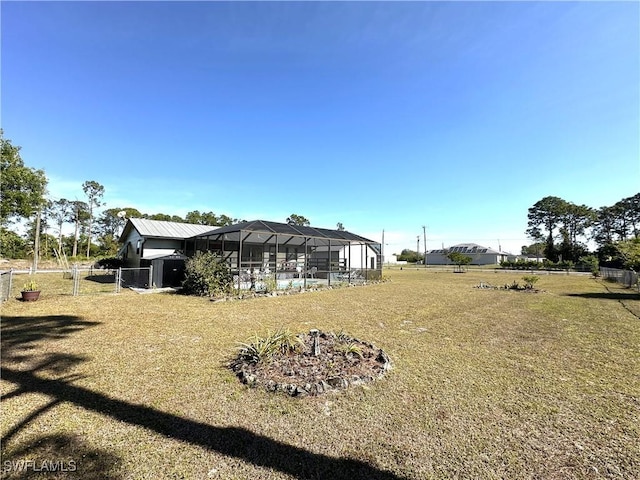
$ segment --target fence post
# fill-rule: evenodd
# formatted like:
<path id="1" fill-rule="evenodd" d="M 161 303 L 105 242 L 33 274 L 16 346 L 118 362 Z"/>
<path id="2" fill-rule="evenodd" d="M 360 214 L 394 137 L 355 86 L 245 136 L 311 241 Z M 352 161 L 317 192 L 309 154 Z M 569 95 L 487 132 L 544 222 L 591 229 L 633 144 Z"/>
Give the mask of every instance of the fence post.
<path id="1" fill-rule="evenodd" d="M 119 267 L 117 271 L 116 278 L 116 293 L 120 293 L 121 289 L 122 271 L 122 267 Z"/>
<path id="2" fill-rule="evenodd" d="M 148 288 L 153 288 L 153 265 L 150 265 L 149 270 L 149 277 Z"/>
<path id="3" fill-rule="evenodd" d="M 73 276 L 73 296 L 78 296 L 79 292 L 79 276 L 80 276 L 78 271 L 77 264 L 74 264 L 72 276 Z"/>
<path id="4" fill-rule="evenodd" d="M 7 300 L 10 296 L 12 291 L 13 281 L 13 268 L 11 268 L 9 274 L 9 288 L 7 298 Z"/>

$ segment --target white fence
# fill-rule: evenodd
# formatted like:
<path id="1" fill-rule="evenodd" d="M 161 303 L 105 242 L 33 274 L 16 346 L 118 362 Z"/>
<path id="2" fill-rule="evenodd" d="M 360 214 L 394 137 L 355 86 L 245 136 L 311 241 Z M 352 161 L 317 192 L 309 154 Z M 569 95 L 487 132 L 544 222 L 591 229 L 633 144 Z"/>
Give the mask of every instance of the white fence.
<path id="1" fill-rule="evenodd" d="M 601 267 L 600 272 L 601 276 L 606 279 L 611 279 L 628 287 L 630 287 L 638 285 L 638 275 L 636 272 L 629 270 L 625 270 L 610 268 Z"/>
<path id="2" fill-rule="evenodd" d="M 123 287 L 150 288 L 152 275 L 152 267 L 144 268 L 108 270 L 89 268 L 73 268 L 69 270 L 12 270 L 0 272 L 0 300 L 4 301 L 14 298 L 20 298 L 23 287 L 27 282 L 35 281 L 41 293 L 41 297 L 60 295 L 67 295 L 76 296 L 81 295 L 112 294 L 119 293 Z"/>

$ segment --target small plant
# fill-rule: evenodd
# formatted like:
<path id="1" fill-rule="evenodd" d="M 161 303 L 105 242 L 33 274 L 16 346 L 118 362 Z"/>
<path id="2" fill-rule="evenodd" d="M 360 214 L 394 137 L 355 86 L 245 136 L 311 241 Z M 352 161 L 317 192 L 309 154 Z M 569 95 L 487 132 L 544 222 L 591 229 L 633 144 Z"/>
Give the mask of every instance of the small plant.
<path id="1" fill-rule="evenodd" d="M 341 352 L 348 358 L 351 356 L 356 356 L 362 359 L 363 355 L 362 348 L 353 342 L 342 344 L 338 347 Z"/>
<path id="2" fill-rule="evenodd" d="M 504 288 L 507 289 L 515 290 L 519 290 L 520 288 L 520 286 L 517 281 L 514 280 L 511 284 L 505 284 Z"/>
<path id="3" fill-rule="evenodd" d="M 288 329 L 280 329 L 272 333 L 268 332 L 266 337 L 259 337 L 256 335 L 247 343 L 241 343 L 239 346 L 239 358 L 252 363 L 267 361 L 278 353 L 287 354 L 300 351 L 304 345 L 302 340 Z"/>
<path id="4" fill-rule="evenodd" d="M 539 279 L 539 277 L 535 275 L 530 275 L 528 276 L 523 276 L 522 279 L 523 279 L 525 283 L 524 288 L 527 290 L 531 290 L 533 289 L 535 284 Z"/>
<path id="5" fill-rule="evenodd" d="M 34 280 L 30 280 L 30 281 L 24 284 L 23 287 L 22 291 L 37 291 L 39 290 L 39 286 Z"/>
<path id="6" fill-rule="evenodd" d="M 341 329 L 336 335 L 336 338 L 339 343 L 347 343 L 351 341 L 352 337 L 348 335 L 345 331 Z"/>
<path id="7" fill-rule="evenodd" d="M 268 275 L 262 282 L 263 284 L 265 293 L 268 293 L 276 291 L 278 286 L 276 278 L 272 275 Z"/>

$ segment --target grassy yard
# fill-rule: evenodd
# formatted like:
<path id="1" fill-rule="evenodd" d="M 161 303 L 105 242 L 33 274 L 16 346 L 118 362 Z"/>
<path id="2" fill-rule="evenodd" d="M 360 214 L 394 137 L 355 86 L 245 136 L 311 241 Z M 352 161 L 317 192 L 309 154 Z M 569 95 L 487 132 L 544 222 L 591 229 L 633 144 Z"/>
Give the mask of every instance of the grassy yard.
<path id="1" fill-rule="evenodd" d="M 44 294 L 35 304 L 10 300 L 2 306 L 2 478 L 158 479 L 245 479 L 316 478 L 320 479 L 539 478 L 640 478 L 640 296 L 632 291 L 583 276 L 541 275 L 538 294 L 473 288 L 481 282 L 499 284 L 520 280 L 523 273 L 470 272 L 463 274 L 417 270 L 393 270 L 387 283 L 286 296 L 220 303 L 174 295 L 140 295 L 129 292 L 76 297 Z M 281 326 L 305 333 L 312 328 L 345 332 L 374 343 L 389 353 L 395 367 L 380 381 L 336 394 L 299 399 L 243 387 L 225 366 L 238 342 Z M 45 474 L 15 469 L 17 460 L 48 461 L 76 471 Z"/>

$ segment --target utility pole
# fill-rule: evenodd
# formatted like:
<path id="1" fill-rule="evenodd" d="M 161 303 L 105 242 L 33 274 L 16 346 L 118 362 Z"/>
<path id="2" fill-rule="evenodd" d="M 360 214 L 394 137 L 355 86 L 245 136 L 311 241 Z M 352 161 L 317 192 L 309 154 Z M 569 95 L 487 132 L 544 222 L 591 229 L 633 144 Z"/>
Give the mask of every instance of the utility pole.
<path id="1" fill-rule="evenodd" d="M 426 269 L 427 267 L 427 252 L 426 233 L 426 226 L 423 225 L 422 228 L 423 228 L 424 244 L 424 265 Z"/>
<path id="2" fill-rule="evenodd" d="M 37 272 L 38 266 L 39 255 L 40 245 L 40 237 L 41 221 L 42 207 L 38 207 L 36 219 L 35 233 L 34 240 L 34 247 L 33 262 L 32 269 L 34 273 Z"/>
<path id="3" fill-rule="evenodd" d="M 420 237 L 418 234 L 417 239 L 417 247 L 416 252 L 419 256 L 420 249 L 420 245 L 419 247 L 420 241 Z"/>

